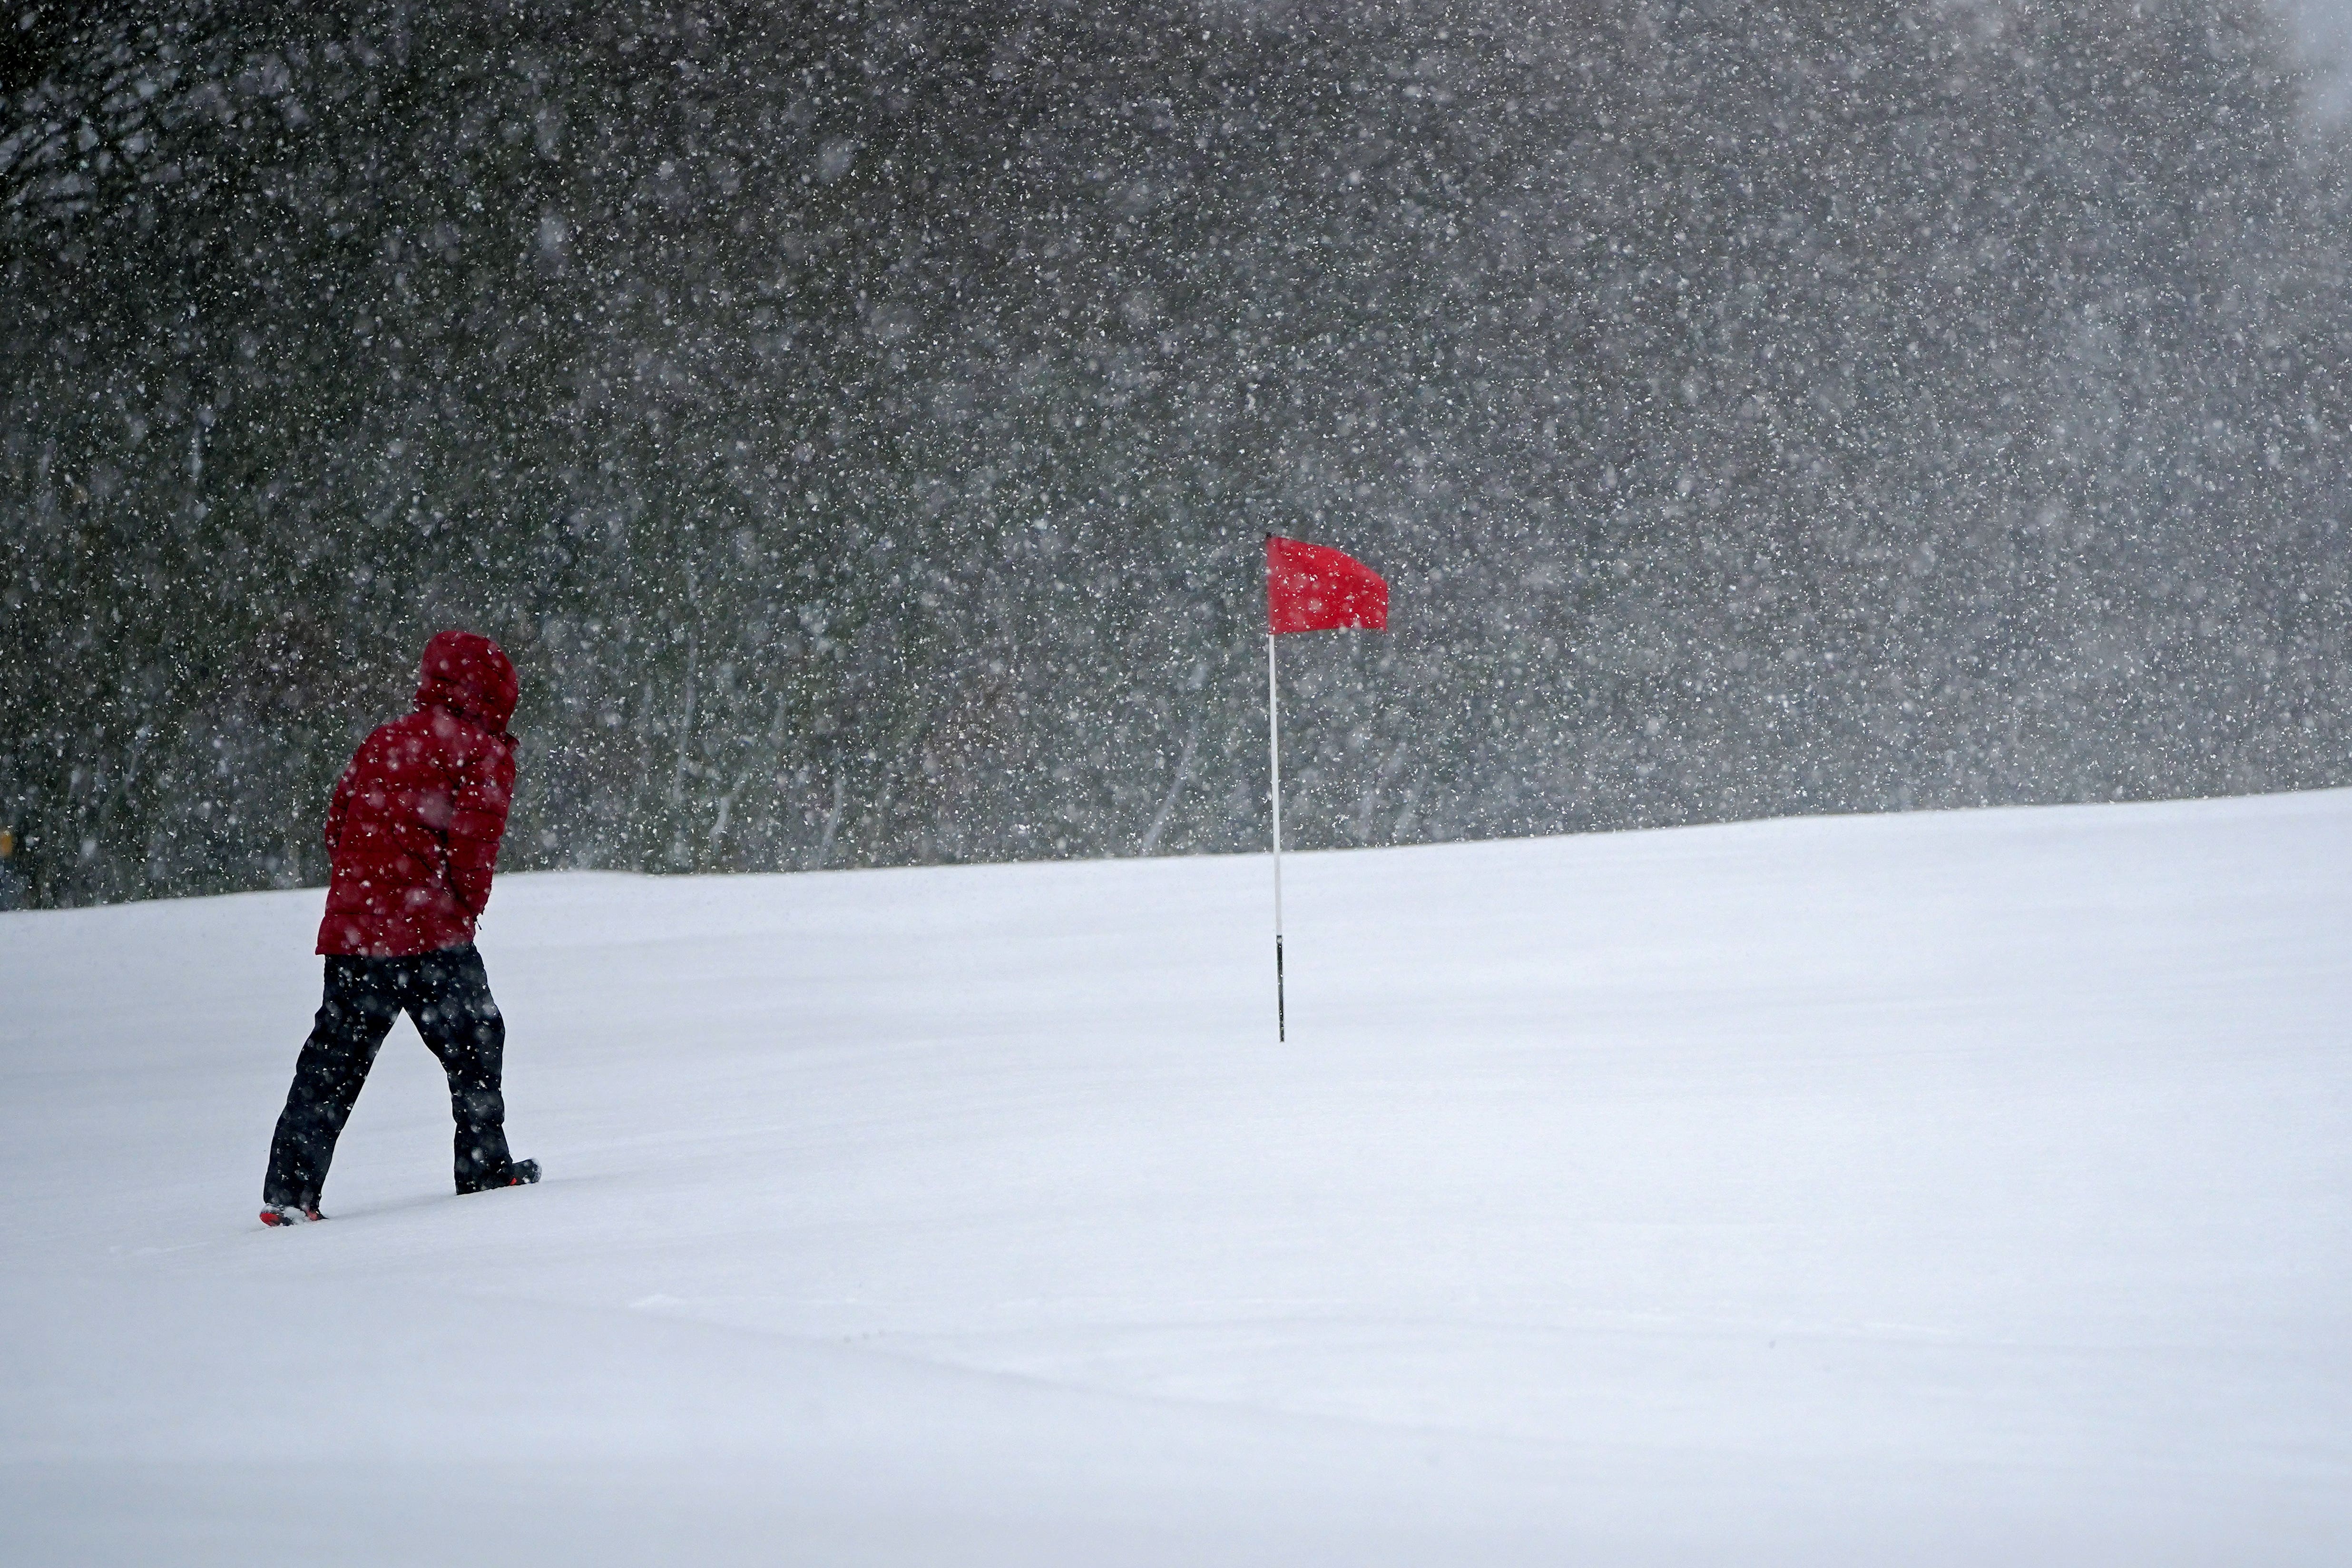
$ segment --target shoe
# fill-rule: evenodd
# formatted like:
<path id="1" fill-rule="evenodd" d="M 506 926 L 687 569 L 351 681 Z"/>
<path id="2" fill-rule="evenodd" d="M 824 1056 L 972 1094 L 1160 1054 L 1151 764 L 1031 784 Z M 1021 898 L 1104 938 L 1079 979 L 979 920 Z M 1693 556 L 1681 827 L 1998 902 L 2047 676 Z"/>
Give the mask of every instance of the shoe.
<path id="1" fill-rule="evenodd" d="M 326 1216 L 315 1206 L 307 1206 L 290 1204 L 273 1204 L 266 1206 L 260 1211 L 259 1219 L 266 1226 L 286 1226 L 323 1220 Z"/>
<path id="2" fill-rule="evenodd" d="M 503 1175 L 460 1188 L 460 1195 L 500 1188 L 538 1184 L 541 1178 L 541 1167 L 535 1160 L 514 1161 Z"/>

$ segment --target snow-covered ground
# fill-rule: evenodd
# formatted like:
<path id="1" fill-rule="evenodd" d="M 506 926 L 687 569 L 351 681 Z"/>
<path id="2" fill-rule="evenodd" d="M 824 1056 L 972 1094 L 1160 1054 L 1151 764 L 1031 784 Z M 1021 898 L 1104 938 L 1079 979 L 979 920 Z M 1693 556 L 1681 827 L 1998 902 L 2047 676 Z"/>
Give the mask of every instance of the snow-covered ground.
<path id="1" fill-rule="evenodd" d="M 385 1048 L 327 1187 L 331 1224 L 278 1234 L 254 1222 L 267 1139 L 317 991 L 314 891 L 0 918 L 0 1563 L 2338 1563 L 2352 1560 L 2352 794 L 2206 803 L 1838 819 L 1297 858 L 1289 864 L 1292 1039 L 1273 1042 L 1264 859 L 1167 860 L 710 879 L 556 875 L 502 881 L 481 942 L 509 1020 L 510 1127 L 550 1173 L 541 1188 L 454 1200 L 438 1072 L 404 1022 Z"/>

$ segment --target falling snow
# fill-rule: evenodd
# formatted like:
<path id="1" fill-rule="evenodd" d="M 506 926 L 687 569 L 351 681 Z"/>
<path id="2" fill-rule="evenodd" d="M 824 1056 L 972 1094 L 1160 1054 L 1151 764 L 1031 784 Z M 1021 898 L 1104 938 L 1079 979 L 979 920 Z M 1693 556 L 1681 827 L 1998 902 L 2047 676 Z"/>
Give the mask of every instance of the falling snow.
<path id="1" fill-rule="evenodd" d="M 1301 846 L 1386 844 L 1788 813 L 2285 789 L 2347 778 L 2346 535 L 2351 156 L 2268 11 L 2240 4 L 1336 5 L 684 5 L 230 8 L 187 0 L 154 9 L 20 5 L 0 62 L 0 799 L 34 902 L 317 882 L 316 820 L 351 743 L 399 704 L 424 635 L 459 623 L 499 637 L 523 668 L 522 780 L 508 866 L 730 869 L 1242 849 L 1264 832 L 1260 534 L 1270 528 L 1347 547 L 1395 584 L 1393 632 L 1300 640 L 1286 818 Z"/>

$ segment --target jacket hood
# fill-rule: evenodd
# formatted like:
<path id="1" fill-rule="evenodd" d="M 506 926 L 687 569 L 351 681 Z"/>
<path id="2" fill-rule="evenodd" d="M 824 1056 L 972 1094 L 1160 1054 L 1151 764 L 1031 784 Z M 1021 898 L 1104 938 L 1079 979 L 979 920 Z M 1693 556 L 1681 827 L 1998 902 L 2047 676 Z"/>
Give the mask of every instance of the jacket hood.
<path id="1" fill-rule="evenodd" d="M 441 707 L 497 734 L 504 734 L 520 694 L 516 669 L 503 649 L 488 638 L 463 630 L 444 630 L 432 637 L 425 649 L 415 699 L 418 707 Z"/>

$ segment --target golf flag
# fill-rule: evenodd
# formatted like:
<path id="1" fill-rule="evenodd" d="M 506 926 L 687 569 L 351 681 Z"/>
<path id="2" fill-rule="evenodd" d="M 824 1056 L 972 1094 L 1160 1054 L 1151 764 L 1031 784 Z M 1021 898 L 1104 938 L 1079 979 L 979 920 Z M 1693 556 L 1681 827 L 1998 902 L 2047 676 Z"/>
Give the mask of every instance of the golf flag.
<path id="1" fill-rule="evenodd" d="M 1386 629 L 1389 588 L 1382 577 L 1339 550 L 1268 534 L 1265 542 L 1267 560 L 1267 600 L 1270 635 L 1342 628 Z"/>
<path id="2" fill-rule="evenodd" d="M 1385 580 L 1360 563 L 1338 550 L 1269 534 L 1265 541 L 1267 568 L 1269 768 L 1278 1042 L 1287 1039 L 1281 879 L 1281 783 L 1276 638 L 1281 634 L 1347 628 L 1386 630 L 1389 593 Z"/>

